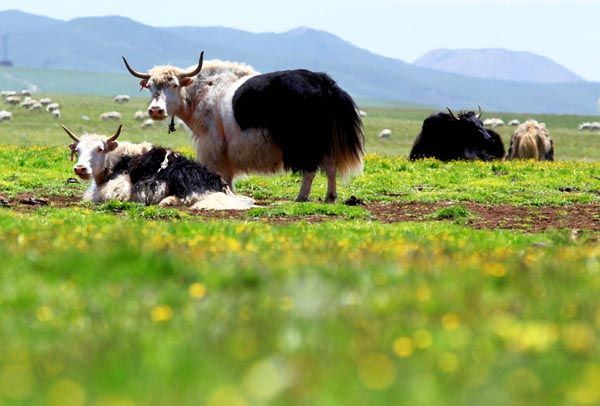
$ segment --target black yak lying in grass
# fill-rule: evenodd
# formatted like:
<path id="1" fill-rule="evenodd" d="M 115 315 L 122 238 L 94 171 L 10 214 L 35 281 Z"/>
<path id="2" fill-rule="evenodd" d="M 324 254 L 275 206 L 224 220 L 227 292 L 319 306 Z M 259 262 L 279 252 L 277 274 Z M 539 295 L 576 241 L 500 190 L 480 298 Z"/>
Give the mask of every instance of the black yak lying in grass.
<path id="1" fill-rule="evenodd" d="M 460 112 L 457 116 L 448 108 L 448 113 L 442 112 L 431 116 L 424 120 L 421 132 L 417 137 L 410 153 L 410 160 L 432 157 L 442 161 L 461 160 L 482 160 L 487 161 L 497 159 L 502 159 L 505 153 L 504 146 L 500 137 L 496 132 L 484 128 L 480 115 L 472 111 L 466 112 Z"/>

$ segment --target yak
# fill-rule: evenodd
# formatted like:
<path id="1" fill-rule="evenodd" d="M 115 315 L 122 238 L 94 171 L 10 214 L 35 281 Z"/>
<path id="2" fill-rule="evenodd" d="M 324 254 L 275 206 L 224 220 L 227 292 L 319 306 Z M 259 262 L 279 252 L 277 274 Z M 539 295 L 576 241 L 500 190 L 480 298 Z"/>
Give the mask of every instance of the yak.
<path id="1" fill-rule="evenodd" d="M 66 127 L 62 127 L 74 142 L 70 146 L 72 157 L 77 154 L 78 160 L 73 169 L 76 175 L 83 179 L 92 181 L 84 196 L 84 200 L 100 203 L 110 200 L 130 201 L 163 206 L 186 205 L 193 209 L 244 210 L 254 207 L 254 199 L 233 194 L 228 186 L 218 174 L 170 149 L 153 145 L 149 143 L 134 144 L 127 142 L 117 142 L 122 126 L 117 131 L 111 138 L 94 134 L 88 134 L 78 137 Z"/>
<path id="2" fill-rule="evenodd" d="M 509 150 L 506 157 L 508 160 L 519 159 L 529 159 L 554 161 L 554 143 L 544 123 L 540 123 L 535 120 L 529 120 L 518 126 L 511 138 Z"/>
<path id="3" fill-rule="evenodd" d="M 352 98 L 327 74 L 302 69 L 281 71 L 261 74 L 248 65 L 216 60 L 203 62 L 203 52 L 197 66 L 186 71 L 174 66 L 158 66 L 145 73 L 135 71 L 123 57 L 126 68 L 132 75 L 141 79 L 140 86 L 150 89 L 152 99 L 147 111 L 153 120 L 163 120 L 171 116 L 180 118 L 192 132 L 197 152 L 197 160 L 221 175 L 231 187 L 236 175 L 251 172 L 273 173 L 282 170 L 289 170 L 303 174 L 302 184 L 296 201 L 308 200 L 316 170 L 325 170 L 329 182 L 325 201 L 332 202 L 337 198 L 336 173 L 344 175 L 363 170 L 364 136 L 360 115 Z"/>
<path id="4" fill-rule="evenodd" d="M 435 158 L 442 161 L 463 160 L 482 160 L 486 161 L 498 159 L 502 159 L 505 153 L 504 147 L 500 135 L 493 131 L 485 128 L 481 119 L 481 108 L 478 114 L 473 111 L 460 112 L 456 114 L 448 108 L 448 112 L 442 112 L 432 115 L 424 120 L 421 132 L 416 139 L 410 153 L 409 158 L 413 160 L 424 158 Z"/>

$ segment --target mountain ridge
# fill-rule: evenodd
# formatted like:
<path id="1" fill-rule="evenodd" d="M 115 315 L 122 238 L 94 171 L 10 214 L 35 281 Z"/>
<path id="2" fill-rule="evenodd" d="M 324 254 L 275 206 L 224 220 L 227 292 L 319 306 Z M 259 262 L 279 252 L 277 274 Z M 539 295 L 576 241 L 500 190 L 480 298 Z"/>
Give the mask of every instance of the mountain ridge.
<path id="1" fill-rule="evenodd" d="M 600 92 L 600 83 L 584 82 L 552 84 L 537 84 L 475 78 L 421 67 L 399 60 L 382 56 L 356 46 L 330 33 L 302 26 L 282 33 L 255 33 L 223 27 L 155 27 L 143 24 L 127 17 L 113 16 L 79 18 L 67 21 L 49 19 L 25 13 L 12 13 L 0 12 L 0 36 L 8 30 L 7 19 L 13 19 L 9 33 L 9 56 L 17 66 L 47 69 L 59 69 L 126 74 L 120 57 L 124 55 L 137 70 L 168 63 L 184 67 L 193 65 L 200 51 L 205 49 L 206 57 L 246 62 L 261 72 L 298 68 L 327 72 L 345 89 L 358 98 L 414 103 L 439 107 L 474 108 L 480 103 L 487 110 L 523 112 L 591 114 L 596 113 L 596 102 Z M 16 22 L 22 17 L 30 24 Z M 41 24 L 33 23 L 38 17 Z"/>
<path id="2" fill-rule="evenodd" d="M 417 66 L 474 77 L 492 79 L 534 83 L 557 83 L 584 82 L 583 78 L 549 58 L 526 51 L 516 51 L 500 48 L 485 48 L 483 49 L 437 49 L 427 53 L 413 62 Z"/>

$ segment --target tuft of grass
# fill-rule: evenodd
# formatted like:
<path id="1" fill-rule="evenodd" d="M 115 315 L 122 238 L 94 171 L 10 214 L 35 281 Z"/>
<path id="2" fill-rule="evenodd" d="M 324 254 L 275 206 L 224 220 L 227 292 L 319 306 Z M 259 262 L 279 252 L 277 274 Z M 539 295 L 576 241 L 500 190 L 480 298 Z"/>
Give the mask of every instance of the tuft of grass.
<path id="1" fill-rule="evenodd" d="M 115 201 L 109 201 L 95 207 L 95 210 L 101 213 L 123 213 L 131 217 L 147 219 L 160 219 L 164 220 L 169 219 L 180 219 L 188 214 L 178 209 L 160 207 L 156 205 L 147 206 L 139 203 Z"/>
<path id="2" fill-rule="evenodd" d="M 431 215 L 432 218 L 438 220 L 457 220 L 466 219 L 472 217 L 472 213 L 466 208 L 462 206 L 451 206 L 449 207 L 441 208 Z"/>

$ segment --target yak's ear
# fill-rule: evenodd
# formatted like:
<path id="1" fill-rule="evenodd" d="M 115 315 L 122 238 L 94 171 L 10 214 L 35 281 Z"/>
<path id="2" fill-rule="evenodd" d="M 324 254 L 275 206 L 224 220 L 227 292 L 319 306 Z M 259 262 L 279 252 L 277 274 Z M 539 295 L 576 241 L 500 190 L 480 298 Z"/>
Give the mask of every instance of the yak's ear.
<path id="1" fill-rule="evenodd" d="M 118 146 L 118 142 L 114 141 L 108 141 L 107 144 L 107 151 L 114 151 Z"/>
<path id="2" fill-rule="evenodd" d="M 185 87 L 191 85 L 193 82 L 193 78 L 186 77 L 186 78 L 181 79 L 180 84 L 181 87 Z"/>
<path id="3" fill-rule="evenodd" d="M 148 79 L 142 79 L 140 82 L 141 89 L 142 88 L 148 88 Z"/>

